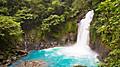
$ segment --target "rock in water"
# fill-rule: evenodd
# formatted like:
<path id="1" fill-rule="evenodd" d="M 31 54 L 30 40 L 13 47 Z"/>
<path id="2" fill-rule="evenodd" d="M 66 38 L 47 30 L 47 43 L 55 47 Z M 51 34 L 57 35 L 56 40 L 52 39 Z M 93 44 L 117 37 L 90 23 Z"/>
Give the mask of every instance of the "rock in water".
<path id="1" fill-rule="evenodd" d="M 26 61 L 21 63 L 15 66 L 18 67 L 48 67 L 48 66 L 47 62 L 40 60 L 36 60 L 38 61 Z"/>
<path id="2" fill-rule="evenodd" d="M 18 50 L 17 53 L 22 56 L 27 55 L 29 53 L 27 51 L 23 50 Z"/>
<path id="3" fill-rule="evenodd" d="M 86 66 L 81 65 L 77 64 L 74 64 L 73 67 L 88 67 Z"/>

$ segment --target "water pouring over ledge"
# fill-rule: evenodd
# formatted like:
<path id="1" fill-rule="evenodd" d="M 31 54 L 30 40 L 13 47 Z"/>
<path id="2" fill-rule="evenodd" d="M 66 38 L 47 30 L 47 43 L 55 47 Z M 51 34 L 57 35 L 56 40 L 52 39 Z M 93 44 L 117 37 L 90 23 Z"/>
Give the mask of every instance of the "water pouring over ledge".
<path id="1" fill-rule="evenodd" d="M 86 14 L 85 18 L 81 20 L 78 24 L 78 30 L 77 41 L 75 45 L 69 47 L 65 47 L 63 51 L 62 49 L 61 52 L 68 56 L 82 57 L 87 56 L 96 58 L 98 55 L 98 54 L 91 50 L 91 48 L 89 46 L 89 41 L 90 39 L 89 34 L 89 30 L 90 24 L 93 18 L 94 12 L 92 9 L 91 11 L 90 11 Z"/>
<path id="2" fill-rule="evenodd" d="M 11 67 L 18 67 L 15 65 L 17 65 L 24 61 L 40 60 L 46 61 L 44 62 L 47 62 L 48 66 L 46 67 L 72 67 L 76 64 L 78 64 L 89 67 L 97 67 L 98 58 L 97 60 L 97 58 L 98 54 L 91 50 L 89 46 L 89 32 L 90 22 L 91 22 L 93 18 L 94 12 L 92 9 L 91 11 L 90 11 L 86 14 L 85 18 L 81 20 L 78 24 L 78 30 L 77 41 L 73 46 L 65 47 L 56 47 L 47 49 L 39 50 L 35 50 L 31 51 L 28 55 L 22 58 L 15 63 L 10 66 Z"/>

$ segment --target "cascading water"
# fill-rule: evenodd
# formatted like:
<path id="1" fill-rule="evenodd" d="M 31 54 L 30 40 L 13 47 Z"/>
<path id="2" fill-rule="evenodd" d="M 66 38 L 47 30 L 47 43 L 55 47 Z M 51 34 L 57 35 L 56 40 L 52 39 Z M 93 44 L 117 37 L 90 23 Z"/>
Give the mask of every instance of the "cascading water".
<path id="1" fill-rule="evenodd" d="M 77 43 L 78 46 L 88 46 L 89 42 L 89 31 L 90 23 L 92 20 L 94 13 L 93 9 L 92 11 L 90 11 L 86 14 L 85 19 L 82 19 L 78 24 L 78 30 Z"/>
<path id="2" fill-rule="evenodd" d="M 89 32 L 90 22 L 91 22 L 93 18 L 94 12 L 92 9 L 91 11 L 90 11 L 86 14 L 85 18 L 81 20 L 78 24 L 78 29 L 77 42 L 75 45 L 69 47 L 65 47 L 63 51 L 62 49 L 61 52 L 68 56 L 73 56 L 80 57 L 87 56 L 91 57 L 91 56 L 95 58 L 97 57 L 97 53 L 94 52 L 90 49 L 89 44 L 89 38 L 90 40 L 89 36 Z"/>
<path id="3" fill-rule="evenodd" d="M 97 53 L 96 53 L 90 49 L 89 44 L 89 31 L 90 23 L 92 20 L 94 13 L 94 11 L 92 10 L 90 11 L 86 14 L 85 18 L 81 20 L 78 24 L 78 33 L 76 45 L 75 43 L 73 46 L 65 47 L 56 47 L 47 49 L 39 50 L 35 50 L 31 51 L 28 55 L 22 58 L 15 63 L 10 66 L 11 67 L 16 67 L 16 65 L 21 63 L 21 59 L 23 63 L 24 60 L 25 61 L 38 60 L 42 60 L 48 63 L 48 67 L 73 67 L 74 64 L 78 64 L 89 67 L 97 67 L 97 62 L 99 62 L 95 60 L 99 60 L 95 57 L 97 57 Z"/>

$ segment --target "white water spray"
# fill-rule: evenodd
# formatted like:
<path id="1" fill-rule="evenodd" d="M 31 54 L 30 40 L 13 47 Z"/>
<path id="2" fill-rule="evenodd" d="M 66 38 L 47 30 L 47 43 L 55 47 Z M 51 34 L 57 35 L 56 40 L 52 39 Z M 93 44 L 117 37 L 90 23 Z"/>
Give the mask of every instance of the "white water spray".
<path id="1" fill-rule="evenodd" d="M 90 11 L 86 14 L 85 18 L 81 20 L 78 24 L 78 28 L 77 43 L 75 45 L 68 47 L 63 48 L 65 49 L 60 50 L 60 52 L 67 56 L 80 57 L 89 57 L 92 58 L 90 57 L 95 58 L 98 56 L 96 52 L 95 54 L 94 50 L 93 52 L 89 46 L 89 32 L 90 22 L 91 22 L 93 18 L 94 12 L 92 9 L 91 11 Z"/>

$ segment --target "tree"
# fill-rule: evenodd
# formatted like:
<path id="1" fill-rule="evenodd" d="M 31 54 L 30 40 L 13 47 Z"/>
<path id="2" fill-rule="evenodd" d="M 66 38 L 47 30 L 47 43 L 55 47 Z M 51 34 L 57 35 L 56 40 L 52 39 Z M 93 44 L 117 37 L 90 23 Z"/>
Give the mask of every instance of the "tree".
<path id="1" fill-rule="evenodd" d="M 22 36 L 21 37 L 22 33 L 22 32 L 21 28 L 20 23 L 16 22 L 14 18 L 13 17 L 5 16 L 0 16 L 0 47 L 1 45 L 0 49 L 3 50 L 8 48 L 6 47 L 11 47 L 15 46 L 15 45 L 20 43 Z"/>

